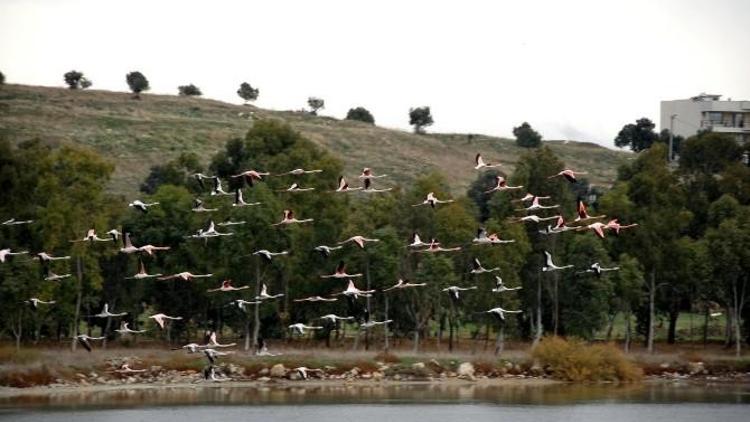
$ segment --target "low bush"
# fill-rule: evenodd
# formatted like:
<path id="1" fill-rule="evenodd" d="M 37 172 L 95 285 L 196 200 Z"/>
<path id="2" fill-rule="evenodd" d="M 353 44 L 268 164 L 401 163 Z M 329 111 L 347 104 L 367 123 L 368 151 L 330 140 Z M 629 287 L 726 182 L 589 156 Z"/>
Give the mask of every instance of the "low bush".
<path id="1" fill-rule="evenodd" d="M 643 375 L 642 370 L 624 356 L 620 350 L 609 344 L 589 344 L 577 339 L 568 340 L 557 337 L 547 337 L 532 351 L 532 355 L 554 378 L 574 382 L 587 382 L 610 381 L 632 382 L 640 380 Z"/>

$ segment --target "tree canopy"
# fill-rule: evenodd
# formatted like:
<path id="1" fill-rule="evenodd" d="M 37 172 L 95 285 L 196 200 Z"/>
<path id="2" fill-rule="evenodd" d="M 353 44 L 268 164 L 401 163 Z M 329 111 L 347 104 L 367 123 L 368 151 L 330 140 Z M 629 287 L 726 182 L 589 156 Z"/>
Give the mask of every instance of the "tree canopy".
<path id="1" fill-rule="evenodd" d="M 182 85 L 178 87 L 178 92 L 180 96 L 201 96 L 202 94 L 201 90 L 196 86 L 193 84 L 190 84 L 186 85 Z"/>
<path id="2" fill-rule="evenodd" d="M 516 144 L 521 147 L 528 148 L 536 148 L 540 146 L 542 141 L 542 136 L 531 127 L 529 123 L 524 122 L 518 127 L 513 127 L 513 133 L 516 138 Z"/>
<path id="3" fill-rule="evenodd" d="M 146 91 L 150 89 L 149 83 L 145 76 L 139 71 L 135 71 L 127 74 L 125 78 L 130 90 L 134 93 L 134 99 L 140 99 L 140 93 Z"/>
<path id="4" fill-rule="evenodd" d="M 409 124 L 414 126 L 414 131 L 416 134 L 420 134 L 424 133 L 424 128 L 433 124 L 434 123 L 430 108 L 429 106 L 423 106 L 421 107 L 411 108 L 409 112 Z"/>
<path id="5" fill-rule="evenodd" d="M 649 119 L 644 117 L 639 119 L 634 123 L 626 124 L 619 132 L 614 141 L 615 145 L 620 148 L 629 147 L 632 151 L 639 152 L 649 148 L 659 139 L 659 135 L 654 130 L 656 125 Z"/>
<path id="6" fill-rule="evenodd" d="M 360 106 L 360 107 L 353 108 L 349 109 L 346 116 L 346 120 L 352 120 L 359 121 L 367 123 L 374 124 L 375 122 L 374 118 L 370 111 L 365 108 Z"/>
<path id="7" fill-rule="evenodd" d="M 240 96 L 246 103 L 249 101 L 254 101 L 258 99 L 259 93 L 259 88 L 253 88 L 250 84 L 246 82 L 242 82 L 237 92 L 238 96 Z"/>
<path id="8" fill-rule="evenodd" d="M 325 108 L 325 103 L 323 99 L 316 97 L 309 97 L 307 103 L 311 110 L 310 113 L 313 115 L 317 115 L 318 110 L 321 109 Z"/>

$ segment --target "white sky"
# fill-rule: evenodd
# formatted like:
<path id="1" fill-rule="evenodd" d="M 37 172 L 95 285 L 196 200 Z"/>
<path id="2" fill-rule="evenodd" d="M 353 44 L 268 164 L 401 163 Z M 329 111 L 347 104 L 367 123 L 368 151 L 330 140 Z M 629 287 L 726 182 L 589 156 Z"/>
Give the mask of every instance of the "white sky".
<path id="1" fill-rule="evenodd" d="M 379 126 L 408 128 L 408 108 L 429 104 L 436 123 L 428 130 L 443 132 L 466 132 L 510 136 L 512 128 L 526 119 L 548 139 L 573 139 L 609 145 L 622 125 L 644 115 L 658 123 L 659 100 L 690 97 L 704 91 L 739 99 L 750 99 L 750 0 L 581 1 L 565 0 L 537 1 L 308 1 L 104 1 L 0 0 L 0 68 L 9 83 L 63 86 L 62 73 L 72 69 L 83 71 L 97 89 L 126 91 L 125 72 L 139 70 L 149 78 L 153 93 L 176 93 L 176 86 L 192 82 L 201 88 L 205 97 L 240 103 L 235 91 L 243 80 L 261 89 L 257 106 L 275 109 L 301 109 L 310 95 L 326 99 L 324 114 L 342 118 L 350 107 L 362 105 L 372 111 Z"/>

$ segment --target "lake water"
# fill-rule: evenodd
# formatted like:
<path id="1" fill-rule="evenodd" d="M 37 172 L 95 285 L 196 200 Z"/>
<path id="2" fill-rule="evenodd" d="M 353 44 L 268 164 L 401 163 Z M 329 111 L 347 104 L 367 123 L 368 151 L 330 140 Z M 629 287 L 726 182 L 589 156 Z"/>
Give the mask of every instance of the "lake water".
<path id="1" fill-rule="evenodd" d="M 418 385 L 364 386 L 291 386 L 266 388 L 215 386 L 180 388 L 167 387 L 89 392 L 58 393 L 0 399 L 0 419 L 17 422 L 50 421 L 164 422 L 169 421 L 303 421 L 307 422 L 328 421 L 386 422 L 401 421 L 417 422 L 458 421 L 568 422 L 673 421 L 750 421 L 750 387 L 739 385 L 697 385 L 685 384 L 645 384 L 633 386 L 577 386 L 563 385 L 541 386 Z"/>

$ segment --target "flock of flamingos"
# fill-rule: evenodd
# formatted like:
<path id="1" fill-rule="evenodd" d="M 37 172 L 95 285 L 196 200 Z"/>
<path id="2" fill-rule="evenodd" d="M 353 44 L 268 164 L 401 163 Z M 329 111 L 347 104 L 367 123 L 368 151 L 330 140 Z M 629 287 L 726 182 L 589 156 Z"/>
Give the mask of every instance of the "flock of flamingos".
<path id="1" fill-rule="evenodd" d="M 534 212 L 560 208 L 555 204 L 542 204 L 551 197 L 527 193 L 522 197 L 511 201 L 528 205 L 516 211 L 526 214 L 513 220 L 520 223 L 534 223 L 551 222 L 538 232 L 549 235 L 570 231 L 591 230 L 597 237 L 604 238 L 605 232 L 610 230 L 617 234 L 638 224 L 621 225 L 616 218 L 604 224 L 601 220 L 606 216 L 590 216 L 583 201 L 578 200 L 577 216 L 573 222 L 566 222 L 562 215 L 540 216 Z M 362 273 L 348 274 L 344 261 L 340 261 L 333 273 L 320 277 L 348 280 L 347 288 L 328 297 L 316 296 L 294 299 L 294 302 L 331 302 L 343 295 L 351 304 L 361 297 L 370 297 L 376 290 L 360 290 L 352 280 L 361 277 Z M 153 255 L 158 252 L 169 250 L 169 246 L 144 245 L 137 247 L 132 244 L 129 233 L 122 233 L 116 229 L 106 232 L 106 237 L 99 237 L 92 227 L 84 237 L 70 242 L 122 242 L 120 253 Z M 207 380 L 220 381 L 228 378 L 217 376 L 214 366 L 218 357 L 231 353 L 218 350 L 237 345 L 219 343 L 214 331 L 207 335 L 205 344 L 191 343 L 181 347 L 191 353 L 203 353 L 209 362 L 203 373 Z M 240 188 L 233 193 L 224 191 L 220 177 L 197 173 L 192 176 L 205 191 L 205 181 L 214 182 L 209 195 L 234 195 L 233 207 L 257 206 L 259 202 L 245 202 Z M 372 181 L 388 176 L 374 174 L 370 168 L 365 168 L 359 176 L 364 186 L 351 188 L 342 176 L 334 192 L 341 193 L 357 191 L 368 193 L 387 193 L 392 188 L 376 189 Z M 127 279 L 189 280 L 212 277 L 212 274 L 194 274 L 188 271 L 168 275 L 148 273 L 143 261 L 139 259 L 138 272 Z M 244 224 L 244 221 L 227 220 L 217 225 L 212 220 L 203 228 L 184 238 L 208 240 L 215 237 L 232 236 L 232 232 L 221 232 L 222 228 Z M 447 253 L 457 251 L 462 247 L 443 247 L 434 237 L 427 243 L 415 232 L 407 247 L 418 253 Z M 46 281 L 56 281 L 68 278 L 72 274 L 55 274 L 51 268 L 51 261 L 69 260 L 71 256 L 54 256 L 43 251 L 32 256 L 41 263 Z M 380 240 L 357 235 L 343 241 L 334 246 L 318 245 L 314 250 L 326 257 L 350 243 L 364 249 L 367 243 Z M 263 284 L 258 295 L 249 300 L 237 299 L 231 302 L 245 313 L 251 305 L 257 306 L 266 301 L 276 299 L 283 294 L 269 294 L 267 286 Z M 480 245 L 500 245 L 514 242 L 480 228 L 471 244 Z M 288 208 L 274 226 L 314 223 L 312 218 L 299 218 Z M 248 170 L 230 177 L 243 179 L 250 187 L 271 173 Z M 504 177 L 497 175 L 495 184 L 486 193 L 520 190 L 524 186 L 510 186 Z M 433 192 L 429 192 L 423 201 L 412 206 L 434 208 L 454 201 L 438 199 Z M 541 270 L 546 272 L 572 269 L 573 265 L 556 265 L 551 254 L 545 250 L 546 261 Z M 370 320 L 369 314 L 359 315 L 359 329 L 366 329 L 391 323 L 389 319 L 381 321 Z M 477 286 L 450 286 L 442 290 L 454 301 L 458 301 L 462 291 L 476 290 Z M 148 317 L 162 329 L 172 320 L 181 320 L 183 317 L 157 313 Z M 317 330 L 325 327 L 298 322 L 287 326 L 291 332 L 303 336 L 307 330 Z M 207 292 L 231 292 L 249 289 L 250 285 L 234 286 L 230 280 L 224 280 L 220 286 Z M 86 351 L 92 352 L 92 342 L 107 338 L 79 334 L 74 338 Z M 355 315 L 342 316 L 327 314 L 317 319 L 334 325 L 341 321 L 355 321 Z M 423 287 L 427 283 L 412 283 L 399 279 L 397 283 L 382 292 Z M 596 262 L 579 272 L 600 275 L 604 272 L 617 271 L 618 267 L 605 268 Z M 562 177 L 572 183 L 577 183 L 577 176 L 587 173 L 566 169 L 548 178 Z M 127 312 L 113 313 L 106 302 L 101 312 L 91 316 L 95 318 L 113 318 L 125 316 Z M 503 321 L 506 314 L 523 312 L 497 307 L 483 311 Z M 149 208 L 160 204 L 133 200 L 128 206 L 146 214 Z M 288 254 L 288 251 L 274 252 L 259 249 L 254 254 L 270 262 L 276 256 Z M 517 290 L 522 287 L 507 287 L 499 276 L 495 275 L 496 285 L 491 291 L 497 293 Z M 44 305 L 54 305 L 55 301 L 33 297 L 25 301 L 35 310 Z M 473 261 L 472 274 L 493 273 L 500 268 L 484 268 L 476 257 Z M 474 168 L 478 170 L 499 167 L 500 164 L 488 163 L 477 153 Z M 192 212 L 209 213 L 219 209 L 205 207 L 203 201 L 195 198 Z M 0 248 L 0 263 L 4 263 L 9 256 L 29 254 L 29 251 L 14 251 Z M 323 172 L 298 168 L 275 176 L 296 176 Z M 147 330 L 132 330 L 124 320 L 116 331 L 122 335 L 143 333 Z M 17 220 L 12 218 L 0 224 L 4 226 L 31 224 L 34 220 Z M 315 188 L 304 188 L 293 182 L 286 192 L 310 192 Z M 131 369 L 126 362 L 116 371 L 123 373 L 142 372 L 146 369 Z M 256 352 L 259 355 L 271 355 L 262 339 Z M 295 368 L 302 378 L 307 378 L 308 367 Z"/>

